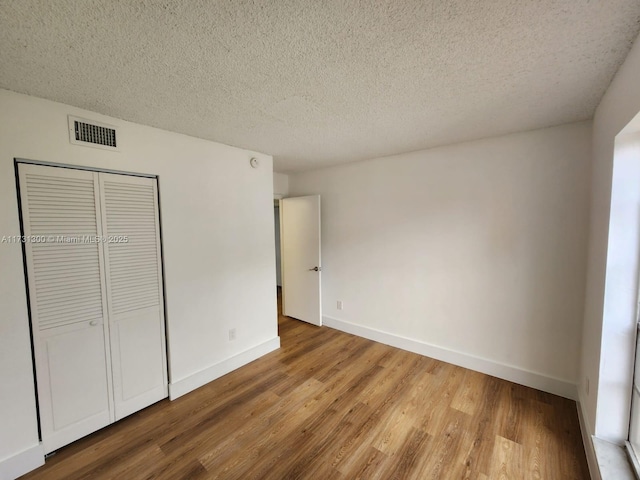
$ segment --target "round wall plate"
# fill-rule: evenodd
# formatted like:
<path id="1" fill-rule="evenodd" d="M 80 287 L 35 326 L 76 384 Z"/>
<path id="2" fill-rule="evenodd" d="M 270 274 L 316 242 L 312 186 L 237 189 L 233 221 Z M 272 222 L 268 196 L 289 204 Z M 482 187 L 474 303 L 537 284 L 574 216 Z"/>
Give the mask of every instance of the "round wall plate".
<path id="1" fill-rule="evenodd" d="M 259 164 L 259 162 L 257 158 L 253 157 L 250 160 L 250 166 L 253 168 L 257 168 Z"/>

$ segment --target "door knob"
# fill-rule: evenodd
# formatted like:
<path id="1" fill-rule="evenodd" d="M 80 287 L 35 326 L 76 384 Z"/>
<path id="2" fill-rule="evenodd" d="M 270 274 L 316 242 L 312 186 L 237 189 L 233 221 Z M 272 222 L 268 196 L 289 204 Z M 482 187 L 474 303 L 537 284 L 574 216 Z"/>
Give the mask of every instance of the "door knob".
<path id="1" fill-rule="evenodd" d="M 315 266 L 317 267 L 314 267 L 308 270 L 310 271 L 314 271 L 318 272 L 321 271 L 321 267 Z"/>
<path id="2" fill-rule="evenodd" d="M 89 322 L 90 326 L 94 326 L 98 325 L 98 321 L 97 320 L 93 320 Z"/>

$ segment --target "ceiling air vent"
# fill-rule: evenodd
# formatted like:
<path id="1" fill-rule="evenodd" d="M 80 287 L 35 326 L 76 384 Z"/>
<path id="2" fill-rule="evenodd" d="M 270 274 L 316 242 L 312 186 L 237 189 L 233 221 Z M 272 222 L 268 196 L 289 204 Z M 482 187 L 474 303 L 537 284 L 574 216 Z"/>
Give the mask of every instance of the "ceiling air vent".
<path id="1" fill-rule="evenodd" d="M 76 117 L 68 116 L 69 126 L 70 142 L 74 144 L 88 146 L 110 150 L 118 150 L 117 145 L 116 127 Z"/>

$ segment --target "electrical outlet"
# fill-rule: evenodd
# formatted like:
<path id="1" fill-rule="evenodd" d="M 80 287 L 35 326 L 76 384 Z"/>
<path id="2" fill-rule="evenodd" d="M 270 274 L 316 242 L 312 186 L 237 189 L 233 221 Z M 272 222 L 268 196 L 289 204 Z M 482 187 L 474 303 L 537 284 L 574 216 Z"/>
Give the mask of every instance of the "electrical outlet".
<path id="1" fill-rule="evenodd" d="M 589 379 L 587 376 L 585 379 L 585 390 L 587 395 L 589 395 L 590 388 L 590 384 Z"/>
<path id="2" fill-rule="evenodd" d="M 233 328 L 229 330 L 229 339 L 230 341 L 234 341 L 236 338 L 236 330 L 237 329 Z"/>
<path id="3" fill-rule="evenodd" d="M 343 310 L 343 302 L 340 300 L 338 300 L 337 303 L 337 310 Z"/>

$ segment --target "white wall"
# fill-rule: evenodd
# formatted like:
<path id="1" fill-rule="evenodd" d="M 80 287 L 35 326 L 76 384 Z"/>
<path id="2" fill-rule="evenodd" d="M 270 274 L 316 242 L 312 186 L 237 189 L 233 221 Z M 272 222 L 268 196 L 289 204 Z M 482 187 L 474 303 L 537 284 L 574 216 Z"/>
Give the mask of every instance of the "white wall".
<path id="1" fill-rule="evenodd" d="M 273 178 L 274 198 L 282 198 L 288 196 L 289 192 L 289 175 L 285 174 L 273 172 Z"/>
<path id="2" fill-rule="evenodd" d="M 635 268 L 638 261 L 637 249 L 619 251 L 625 247 L 624 229 L 618 228 L 625 217 L 632 218 L 633 209 L 637 209 L 637 199 L 629 196 L 633 189 L 624 189 L 626 170 L 631 167 L 632 179 L 639 180 L 630 161 L 616 158 L 616 165 L 621 167 L 613 178 L 615 137 L 640 110 L 640 89 L 637 82 L 640 77 L 640 42 L 636 41 L 625 62 L 619 70 L 597 109 L 593 123 L 593 148 L 588 270 L 583 338 L 582 344 L 580 400 L 589 433 L 620 444 L 626 438 L 628 421 L 628 406 L 632 365 L 635 315 L 631 315 L 630 301 L 635 307 L 636 291 L 632 291 L 637 280 L 637 269 L 632 275 L 628 268 Z M 618 199 L 612 204 L 612 181 L 620 186 Z M 628 227 L 630 235 L 636 235 L 637 217 Z M 588 394 L 586 390 L 587 377 L 590 385 Z M 617 296 L 615 289 L 623 289 Z"/>
<path id="3" fill-rule="evenodd" d="M 159 175 L 166 284 L 168 335 L 171 386 L 175 397 L 279 345 L 276 314 L 272 157 L 106 117 L 64 105 L 0 90 L 0 235 L 19 235 L 19 227 L 13 158 L 20 158 Z M 25 288 L 20 244 L 0 244 L 0 400 L 0 478 L 16 475 L 15 465 L 20 452 L 31 451 L 38 444 Z M 69 144 L 67 122 L 68 113 L 118 126 L 121 151 L 117 153 Z M 260 168 L 252 169 L 249 165 L 250 156 L 259 156 Z M 233 343 L 228 340 L 229 328 L 237 328 L 237 338 Z"/>
<path id="4" fill-rule="evenodd" d="M 322 194 L 323 308 L 327 323 L 366 332 L 377 338 L 386 338 L 448 360 L 568 396 L 575 396 L 584 298 L 591 123 L 585 122 L 378 159 L 290 176 L 291 195 Z M 336 300 L 344 301 L 343 311 L 336 310 Z"/>

